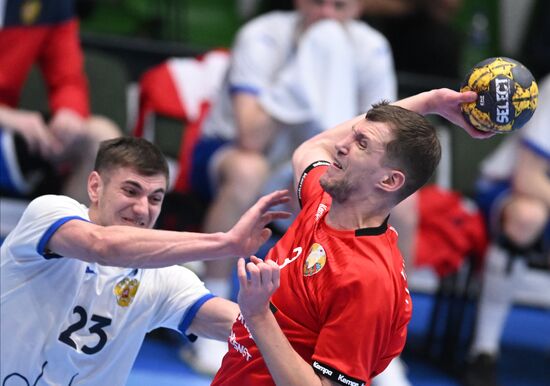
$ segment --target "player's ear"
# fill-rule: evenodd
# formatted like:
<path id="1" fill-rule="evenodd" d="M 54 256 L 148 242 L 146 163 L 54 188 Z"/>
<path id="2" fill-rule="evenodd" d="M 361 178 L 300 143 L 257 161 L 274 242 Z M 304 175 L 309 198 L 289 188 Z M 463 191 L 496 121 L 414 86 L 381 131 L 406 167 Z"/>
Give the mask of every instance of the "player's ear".
<path id="1" fill-rule="evenodd" d="M 94 203 L 98 201 L 100 195 L 100 191 L 102 186 L 102 181 L 101 177 L 97 171 L 92 171 L 89 176 L 88 179 L 88 183 L 87 187 L 88 193 L 90 200 L 91 203 Z"/>
<path id="2" fill-rule="evenodd" d="M 404 185 L 405 181 L 405 177 L 404 173 L 398 170 L 394 170 L 390 169 L 387 174 L 384 175 L 382 179 L 378 183 L 379 187 L 386 191 L 390 192 L 394 192 L 400 189 Z"/>

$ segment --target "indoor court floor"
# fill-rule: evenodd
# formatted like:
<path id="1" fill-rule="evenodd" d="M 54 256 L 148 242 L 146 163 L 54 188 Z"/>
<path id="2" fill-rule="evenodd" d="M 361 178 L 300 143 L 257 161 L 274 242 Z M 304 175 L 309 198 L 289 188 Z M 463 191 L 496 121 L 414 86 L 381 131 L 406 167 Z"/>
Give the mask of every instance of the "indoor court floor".
<path id="1" fill-rule="evenodd" d="M 499 379 L 502 386 L 548 386 L 550 378 L 550 310 L 531 307 L 515 306 L 509 318 L 504 333 L 502 349 L 502 360 L 499 366 Z M 210 384 L 210 378 L 195 373 L 178 358 L 178 345 L 153 338 L 148 338 L 143 345 L 127 384 L 129 386 L 205 386 Z M 403 357 L 408 367 L 409 378 L 414 386 L 461 386 L 456 375 L 445 371 L 433 362 L 413 353 L 418 343 L 423 341 L 429 320 L 433 299 L 431 295 L 413 293 L 414 314 L 410 326 L 409 340 L 410 344 Z"/>

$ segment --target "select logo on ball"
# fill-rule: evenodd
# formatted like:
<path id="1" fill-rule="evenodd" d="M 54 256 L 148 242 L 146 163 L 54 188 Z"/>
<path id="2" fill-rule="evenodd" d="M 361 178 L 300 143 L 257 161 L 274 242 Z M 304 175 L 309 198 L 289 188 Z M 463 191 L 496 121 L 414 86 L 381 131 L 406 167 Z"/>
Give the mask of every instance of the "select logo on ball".
<path id="1" fill-rule="evenodd" d="M 496 57 L 487 59 L 475 65 L 466 77 L 461 87 L 461 91 L 475 91 L 478 95 L 478 99 L 474 102 L 461 105 L 464 118 L 478 130 L 502 133 L 507 133 L 521 128 L 532 116 L 537 106 L 538 98 L 538 87 L 530 71 L 520 63 L 512 59 L 503 57 Z"/>
<path id="2" fill-rule="evenodd" d="M 509 115 L 514 113 L 510 111 L 511 105 L 513 109 L 511 101 L 511 95 L 510 91 L 511 85 L 510 86 L 511 80 L 501 76 L 495 78 L 494 86 L 495 84 L 496 106 L 496 117 L 493 117 L 495 121 L 499 124 L 506 124 L 510 122 Z"/>

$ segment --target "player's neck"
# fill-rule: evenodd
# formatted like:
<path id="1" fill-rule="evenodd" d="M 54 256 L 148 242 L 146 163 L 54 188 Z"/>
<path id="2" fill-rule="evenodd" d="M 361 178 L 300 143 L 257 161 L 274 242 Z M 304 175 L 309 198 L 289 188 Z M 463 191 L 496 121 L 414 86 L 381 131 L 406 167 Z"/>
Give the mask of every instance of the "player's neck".
<path id="1" fill-rule="evenodd" d="M 378 227 L 383 223 L 389 214 L 389 210 L 384 207 L 375 206 L 368 203 L 360 203 L 357 205 L 352 205 L 349 203 L 338 203 L 333 201 L 331 208 L 326 217 L 327 225 L 335 229 L 346 230 L 352 230 L 365 228 Z"/>

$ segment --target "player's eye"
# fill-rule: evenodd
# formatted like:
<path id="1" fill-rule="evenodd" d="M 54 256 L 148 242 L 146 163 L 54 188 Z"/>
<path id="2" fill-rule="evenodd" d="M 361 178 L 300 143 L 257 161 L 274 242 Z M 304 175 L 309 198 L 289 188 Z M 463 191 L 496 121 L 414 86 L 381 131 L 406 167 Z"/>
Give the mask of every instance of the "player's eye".
<path id="1" fill-rule="evenodd" d="M 157 195 L 150 197 L 150 200 L 151 204 L 156 205 L 162 204 L 163 198 L 162 196 L 155 196 Z"/>
<path id="2" fill-rule="evenodd" d="M 126 187 L 122 188 L 123 191 L 126 195 L 131 196 L 135 196 L 136 194 L 136 190 L 132 188 L 129 188 Z"/>

